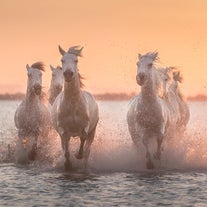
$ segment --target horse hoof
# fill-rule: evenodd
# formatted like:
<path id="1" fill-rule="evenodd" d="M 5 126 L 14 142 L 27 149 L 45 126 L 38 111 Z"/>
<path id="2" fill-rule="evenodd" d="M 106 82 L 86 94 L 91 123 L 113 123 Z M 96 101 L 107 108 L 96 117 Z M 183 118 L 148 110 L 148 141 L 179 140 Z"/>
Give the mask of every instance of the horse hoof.
<path id="1" fill-rule="evenodd" d="M 82 159 L 83 157 L 83 155 L 79 153 L 76 153 L 75 155 L 76 159 Z"/>
<path id="2" fill-rule="evenodd" d="M 70 162 L 66 161 L 64 165 L 66 171 L 73 169 L 72 168 L 72 164 Z"/>
<path id="3" fill-rule="evenodd" d="M 147 169 L 154 169 L 154 165 L 152 161 L 150 160 L 148 160 L 146 164 Z"/>
<path id="4" fill-rule="evenodd" d="M 34 161 L 36 157 L 36 153 L 37 155 L 36 151 L 33 150 L 29 152 L 28 157 L 30 161 Z"/>

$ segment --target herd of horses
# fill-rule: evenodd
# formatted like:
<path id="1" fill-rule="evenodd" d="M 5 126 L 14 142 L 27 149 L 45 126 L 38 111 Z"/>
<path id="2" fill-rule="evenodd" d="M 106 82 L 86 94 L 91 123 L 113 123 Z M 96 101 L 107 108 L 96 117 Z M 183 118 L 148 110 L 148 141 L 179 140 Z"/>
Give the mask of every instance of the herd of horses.
<path id="1" fill-rule="evenodd" d="M 98 106 L 94 98 L 90 93 L 83 90 L 83 82 L 77 66 L 79 57 L 81 57 L 83 48 L 77 46 L 71 47 L 65 52 L 59 45 L 59 51 L 61 55 L 62 66 L 50 67 L 52 71 L 52 77 L 50 86 L 48 103 L 46 105 L 44 99 L 45 95 L 42 89 L 42 74 L 44 70 L 44 63 L 38 62 L 30 66 L 26 64 L 28 78 L 27 83 L 27 89 L 25 97 L 16 110 L 14 119 L 18 134 L 18 143 L 21 147 L 24 153 L 16 157 L 17 163 L 28 163 L 36 158 L 39 137 L 43 137 L 46 139 L 51 128 L 55 129 L 60 136 L 62 149 L 65 161 L 64 164 L 66 170 L 72 169 L 72 163 L 70 157 L 70 150 L 69 144 L 72 137 L 80 137 L 80 145 L 75 157 L 84 160 L 84 168 L 87 168 L 91 145 L 94 139 L 99 116 Z M 177 136 L 182 136 L 186 128 L 190 115 L 188 106 L 186 101 L 180 90 L 179 85 L 182 81 L 182 77 L 179 70 L 175 67 L 161 68 L 157 68 L 155 63 L 158 59 L 158 52 L 153 52 L 138 56 L 136 82 L 141 86 L 141 92 L 130 100 L 127 115 L 127 121 L 129 132 L 136 147 L 143 143 L 146 150 L 146 166 L 149 170 L 155 168 L 155 160 L 160 161 L 161 157 L 163 140 L 167 140 Z M 156 151 L 152 152 L 149 146 L 152 141 L 156 143 Z"/>

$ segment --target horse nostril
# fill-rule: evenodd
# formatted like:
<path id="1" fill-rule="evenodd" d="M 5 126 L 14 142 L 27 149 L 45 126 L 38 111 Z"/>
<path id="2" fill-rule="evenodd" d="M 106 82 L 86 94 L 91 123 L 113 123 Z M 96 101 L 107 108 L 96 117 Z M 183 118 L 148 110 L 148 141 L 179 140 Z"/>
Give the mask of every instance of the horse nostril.
<path id="1" fill-rule="evenodd" d="M 63 74 L 66 80 L 70 81 L 72 79 L 74 72 L 70 71 L 71 70 L 66 70 Z"/>
<path id="2" fill-rule="evenodd" d="M 68 76 L 72 77 L 73 73 L 74 72 L 68 70 L 63 73 L 65 75 L 63 76 Z"/>
<path id="3" fill-rule="evenodd" d="M 42 85 L 36 84 L 34 86 L 35 91 L 36 90 L 41 90 L 42 87 L 40 86 Z"/>
<path id="4" fill-rule="evenodd" d="M 56 90 L 61 91 L 63 87 L 61 86 L 63 85 L 58 85 L 54 88 L 56 88 Z"/>
<path id="5" fill-rule="evenodd" d="M 139 85 L 142 85 L 144 81 L 145 77 L 146 76 L 142 73 L 139 73 L 138 75 L 137 73 L 136 80 Z"/>
<path id="6" fill-rule="evenodd" d="M 144 81 L 145 75 L 142 73 L 138 74 L 138 75 L 141 82 Z"/>
<path id="7" fill-rule="evenodd" d="M 42 86 L 39 84 L 35 84 L 34 87 L 35 92 L 37 95 L 41 93 Z"/>

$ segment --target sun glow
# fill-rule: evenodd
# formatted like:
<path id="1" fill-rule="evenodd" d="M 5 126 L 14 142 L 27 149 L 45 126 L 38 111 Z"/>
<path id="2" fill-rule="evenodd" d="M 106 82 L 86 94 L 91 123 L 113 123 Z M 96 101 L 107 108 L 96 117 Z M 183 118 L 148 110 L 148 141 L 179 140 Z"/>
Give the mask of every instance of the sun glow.
<path id="1" fill-rule="evenodd" d="M 197 2 L 191 1 L 171 1 L 164 2 L 160 0 L 147 2 L 130 0 L 131 1 L 100 1 L 90 0 L 86 2 L 80 0 L 71 2 L 64 0 L 60 2 L 53 0 L 49 2 L 45 1 L 26 2 L 22 0 L 18 1 L 2 1 L 0 9 L 0 22 L 2 26 L 1 40 L 1 62 L 0 93 L 25 92 L 26 82 L 27 79 L 25 65 L 33 63 L 37 61 L 42 61 L 47 65 L 47 70 L 43 77 L 45 88 L 49 87 L 51 76 L 49 65 L 60 65 L 60 56 L 58 50 L 59 43 L 64 49 L 74 45 L 79 45 L 84 46 L 83 53 L 83 58 L 80 58 L 79 65 L 80 73 L 85 76 L 86 89 L 94 93 L 117 92 L 129 92 L 140 91 L 135 81 L 137 56 L 138 53 L 142 53 L 158 51 L 161 60 L 160 64 L 164 66 L 176 66 L 180 67 L 184 77 L 183 90 L 185 95 L 207 94 L 207 78 L 205 68 L 207 68 L 207 62 L 205 57 L 207 45 L 207 29 L 203 25 L 207 23 L 206 2 L 201 0 Z"/>

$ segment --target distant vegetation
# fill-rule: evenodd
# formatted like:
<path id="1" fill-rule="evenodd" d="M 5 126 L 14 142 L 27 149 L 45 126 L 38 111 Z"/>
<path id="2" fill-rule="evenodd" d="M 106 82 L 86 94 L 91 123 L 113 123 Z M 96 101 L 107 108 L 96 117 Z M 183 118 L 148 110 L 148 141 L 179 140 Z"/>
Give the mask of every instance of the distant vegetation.
<path id="1" fill-rule="evenodd" d="M 128 94 L 126 93 L 110 93 L 96 94 L 94 95 L 97 100 L 113 100 L 115 101 L 128 100 L 137 94 L 134 92 Z M 25 94 L 23 93 L 18 93 L 12 94 L 6 93 L 4 94 L 0 94 L 0 100 L 22 100 Z M 191 96 L 187 97 L 188 101 L 207 101 L 207 95 L 199 94 L 195 96 Z"/>
<path id="2" fill-rule="evenodd" d="M 207 101 L 207 96 L 202 94 L 199 94 L 195 96 L 190 96 L 186 98 L 190 101 Z"/>
<path id="3" fill-rule="evenodd" d="M 104 93 L 102 94 L 96 94 L 94 95 L 97 100 L 128 100 L 137 94 L 133 93 L 129 93 L 131 94 L 123 93 Z"/>
<path id="4" fill-rule="evenodd" d="M 25 94 L 21 93 L 17 93 L 13 94 L 6 93 L 4 94 L 0 94 L 0 100 L 22 100 Z"/>

